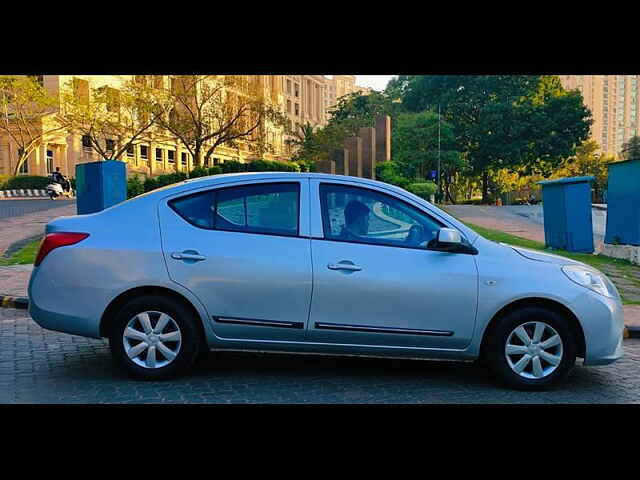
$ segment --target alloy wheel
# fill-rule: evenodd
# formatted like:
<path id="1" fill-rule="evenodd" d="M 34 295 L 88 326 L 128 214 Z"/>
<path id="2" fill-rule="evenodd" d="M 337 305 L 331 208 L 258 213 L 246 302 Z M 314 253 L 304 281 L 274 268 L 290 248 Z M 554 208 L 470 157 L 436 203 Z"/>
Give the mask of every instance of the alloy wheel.
<path id="1" fill-rule="evenodd" d="M 128 321 L 123 333 L 123 344 L 125 352 L 129 359 L 141 367 L 152 369 L 157 369 L 167 366 L 178 356 L 182 343 L 182 335 L 179 327 L 173 318 L 165 313 L 154 311 L 146 311 L 136 315 Z"/>
<path id="2" fill-rule="evenodd" d="M 562 361 L 563 353 L 563 345 L 561 337 L 555 329 L 545 322 L 534 321 L 522 324 L 515 328 L 508 336 L 505 347 L 505 355 L 509 366 L 517 375 L 529 379 L 541 379 L 547 377 L 556 370 Z"/>

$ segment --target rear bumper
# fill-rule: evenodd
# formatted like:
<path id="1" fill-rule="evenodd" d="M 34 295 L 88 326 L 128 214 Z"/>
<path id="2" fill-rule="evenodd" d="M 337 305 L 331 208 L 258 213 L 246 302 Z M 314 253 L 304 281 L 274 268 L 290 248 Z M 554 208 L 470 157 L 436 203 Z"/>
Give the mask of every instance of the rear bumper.
<path id="1" fill-rule="evenodd" d="M 28 311 L 32 319 L 41 327 L 50 330 L 93 338 L 100 338 L 98 322 L 91 321 L 85 317 L 80 317 L 41 308 L 36 302 L 33 293 L 33 286 L 37 273 L 37 266 L 33 271 L 30 280 L 28 290 L 29 300 L 28 307 Z"/>

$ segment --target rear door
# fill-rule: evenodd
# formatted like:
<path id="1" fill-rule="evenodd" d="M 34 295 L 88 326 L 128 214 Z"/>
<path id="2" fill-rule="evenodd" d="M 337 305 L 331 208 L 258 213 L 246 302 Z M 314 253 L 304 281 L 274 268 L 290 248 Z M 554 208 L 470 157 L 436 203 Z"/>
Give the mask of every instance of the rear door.
<path id="1" fill-rule="evenodd" d="M 159 207 L 164 256 L 171 279 L 192 291 L 206 305 L 216 336 L 228 339 L 291 341 L 304 339 L 311 297 L 312 278 L 310 244 L 308 229 L 308 179 L 303 178 L 290 181 L 256 181 L 249 183 L 225 185 L 188 195 L 182 194 L 164 200 Z"/>

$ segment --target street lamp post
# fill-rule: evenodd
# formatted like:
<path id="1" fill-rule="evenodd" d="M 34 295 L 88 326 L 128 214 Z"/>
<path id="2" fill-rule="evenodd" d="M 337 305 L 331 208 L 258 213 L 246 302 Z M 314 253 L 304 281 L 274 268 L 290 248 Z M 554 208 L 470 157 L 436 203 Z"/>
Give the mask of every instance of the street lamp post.
<path id="1" fill-rule="evenodd" d="M 440 162 L 440 104 L 438 104 L 438 117 L 439 115 L 438 122 L 438 150 L 437 173 L 437 186 L 438 198 L 440 202 L 442 202 L 441 197 L 441 185 Z"/>

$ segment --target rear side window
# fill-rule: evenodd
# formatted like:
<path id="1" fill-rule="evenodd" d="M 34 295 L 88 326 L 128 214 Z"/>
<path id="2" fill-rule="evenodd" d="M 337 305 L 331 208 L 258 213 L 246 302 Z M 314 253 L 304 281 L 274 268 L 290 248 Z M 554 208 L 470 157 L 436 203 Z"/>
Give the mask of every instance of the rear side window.
<path id="1" fill-rule="evenodd" d="M 195 226 L 208 229 L 213 229 L 213 224 L 214 202 L 215 196 L 213 191 L 206 191 L 171 200 L 168 205 L 185 220 Z"/>
<path id="2" fill-rule="evenodd" d="M 292 236 L 297 236 L 299 229 L 299 183 L 260 184 L 225 188 L 190 195 L 169 201 L 169 206 L 184 219 L 193 225 L 201 228 L 217 230 Z"/>
<path id="3" fill-rule="evenodd" d="M 214 220 L 214 229 L 293 236 L 298 235 L 299 208 L 299 183 L 264 184 L 227 188 L 218 190 L 216 194 L 216 206 Z"/>

